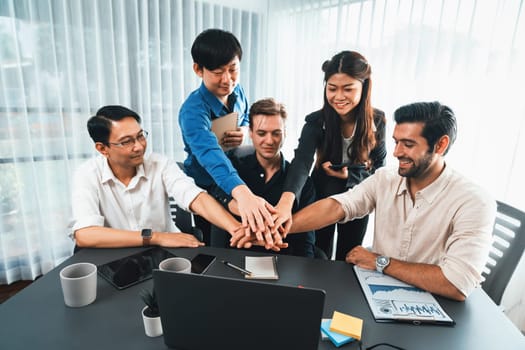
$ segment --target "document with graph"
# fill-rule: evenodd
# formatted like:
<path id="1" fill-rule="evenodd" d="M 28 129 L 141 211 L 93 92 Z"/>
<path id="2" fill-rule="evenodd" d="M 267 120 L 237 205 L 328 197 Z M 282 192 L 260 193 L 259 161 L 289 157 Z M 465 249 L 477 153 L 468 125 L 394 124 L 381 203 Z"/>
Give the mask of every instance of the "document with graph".
<path id="1" fill-rule="evenodd" d="M 354 266 L 355 272 L 373 315 L 377 322 L 409 322 L 415 324 L 430 323 L 454 326 L 455 322 L 445 312 L 431 293 L 425 291 L 391 277 L 372 270 L 367 270 Z"/>

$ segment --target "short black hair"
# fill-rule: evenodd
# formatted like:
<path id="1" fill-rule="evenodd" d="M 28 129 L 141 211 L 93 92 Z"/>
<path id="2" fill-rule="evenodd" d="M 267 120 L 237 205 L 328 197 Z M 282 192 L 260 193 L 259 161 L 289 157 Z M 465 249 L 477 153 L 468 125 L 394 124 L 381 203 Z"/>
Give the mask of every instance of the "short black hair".
<path id="1" fill-rule="evenodd" d="M 406 105 L 399 108 L 394 112 L 394 119 L 397 124 L 421 122 L 425 124 L 422 131 L 422 136 L 426 139 L 429 146 L 429 152 L 433 149 L 438 140 L 444 135 L 448 135 L 450 139 L 449 145 L 444 154 L 446 154 L 454 142 L 457 136 L 457 121 L 454 113 L 451 108 L 436 101 L 432 102 L 419 102 Z"/>
<path id="2" fill-rule="evenodd" d="M 242 49 L 239 41 L 232 33 L 219 29 L 207 29 L 199 34 L 194 41 L 191 50 L 191 54 L 194 62 L 201 68 L 205 68 L 209 70 L 213 70 L 225 65 L 233 60 L 237 56 L 241 61 L 242 57 Z"/>
<path id="3" fill-rule="evenodd" d="M 123 106 L 117 105 L 108 105 L 100 108 L 96 113 L 96 115 L 91 117 L 87 123 L 88 133 L 95 143 L 100 142 L 107 145 L 109 141 L 109 137 L 113 121 L 118 121 L 127 117 L 133 117 L 140 125 L 141 121 L 141 117 L 135 112 Z"/>

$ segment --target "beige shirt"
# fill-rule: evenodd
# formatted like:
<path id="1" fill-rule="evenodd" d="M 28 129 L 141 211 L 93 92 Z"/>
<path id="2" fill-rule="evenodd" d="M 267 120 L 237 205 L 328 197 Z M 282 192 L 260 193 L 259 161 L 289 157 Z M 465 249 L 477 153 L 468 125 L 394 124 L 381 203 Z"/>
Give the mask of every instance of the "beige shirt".
<path id="1" fill-rule="evenodd" d="M 448 167 L 440 175 L 432 184 L 417 192 L 413 203 L 408 190 L 406 179 L 398 175 L 396 170 L 383 168 L 349 191 L 331 196 L 341 204 L 345 212 L 344 222 L 356 217 L 361 217 L 375 210 L 375 223 L 373 245 L 374 252 L 404 261 L 410 262 L 434 264 L 440 266 L 446 278 L 466 296 L 482 281 L 481 273 L 486 262 L 491 243 L 493 226 L 496 210 L 496 202 L 482 189 Z"/>
<path id="2" fill-rule="evenodd" d="M 174 225 L 171 217 L 169 205 L 169 197 L 173 197 L 178 206 L 185 210 L 189 210 L 189 206 L 196 196 L 204 190 L 195 185 L 194 180 L 185 175 L 175 162 L 161 155 L 154 153 L 145 158 L 143 165 L 137 167 L 137 173 L 126 186 L 116 178 L 104 157 L 98 156 L 82 164 L 75 173 L 72 187 L 73 232 L 84 227 L 95 226 L 101 226 L 127 230 L 139 231 L 144 228 L 149 228 L 157 232 L 177 232 L 181 231 Z"/>

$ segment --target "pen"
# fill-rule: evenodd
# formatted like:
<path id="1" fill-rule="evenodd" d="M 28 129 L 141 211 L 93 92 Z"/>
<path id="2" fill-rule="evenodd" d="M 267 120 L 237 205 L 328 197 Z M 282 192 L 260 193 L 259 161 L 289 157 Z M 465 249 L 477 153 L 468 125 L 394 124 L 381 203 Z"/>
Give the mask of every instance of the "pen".
<path id="1" fill-rule="evenodd" d="M 246 275 L 250 275 L 252 274 L 251 272 L 233 264 L 229 262 L 222 260 L 222 264 L 223 263 L 227 266 L 236 270 L 237 270 Z"/>

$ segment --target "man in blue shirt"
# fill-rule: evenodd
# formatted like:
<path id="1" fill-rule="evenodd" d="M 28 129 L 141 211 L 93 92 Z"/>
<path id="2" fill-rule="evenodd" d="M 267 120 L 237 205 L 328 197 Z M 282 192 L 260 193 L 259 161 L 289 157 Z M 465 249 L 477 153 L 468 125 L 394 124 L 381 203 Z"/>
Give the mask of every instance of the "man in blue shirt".
<path id="1" fill-rule="evenodd" d="M 193 69 L 202 80 L 201 86 L 191 94 L 183 104 L 179 113 L 179 122 L 186 151 L 188 155 L 184 163 L 186 173 L 194 179 L 197 185 L 205 189 L 211 194 L 222 191 L 231 196 L 239 203 L 240 215 L 244 227 L 256 233 L 258 237 L 273 245 L 271 230 L 274 210 L 262 197 L 254 195 L 238 174 L 221 147 L 227 148 L 236 147 L 242 143 L 248 119 L 248 103 L 242 87 L 238 84 L 242 49 L 239 42 L 233 34 L 219 29 L 208 29 L 198 35 L 192 46 Z M 219 141 L 211 130 L 212 120 L 223 117 L 233 112 L 238 113 L 238 129 L 227 131 Z M 279 239 L 280 235 L 274 235 Z"/>

